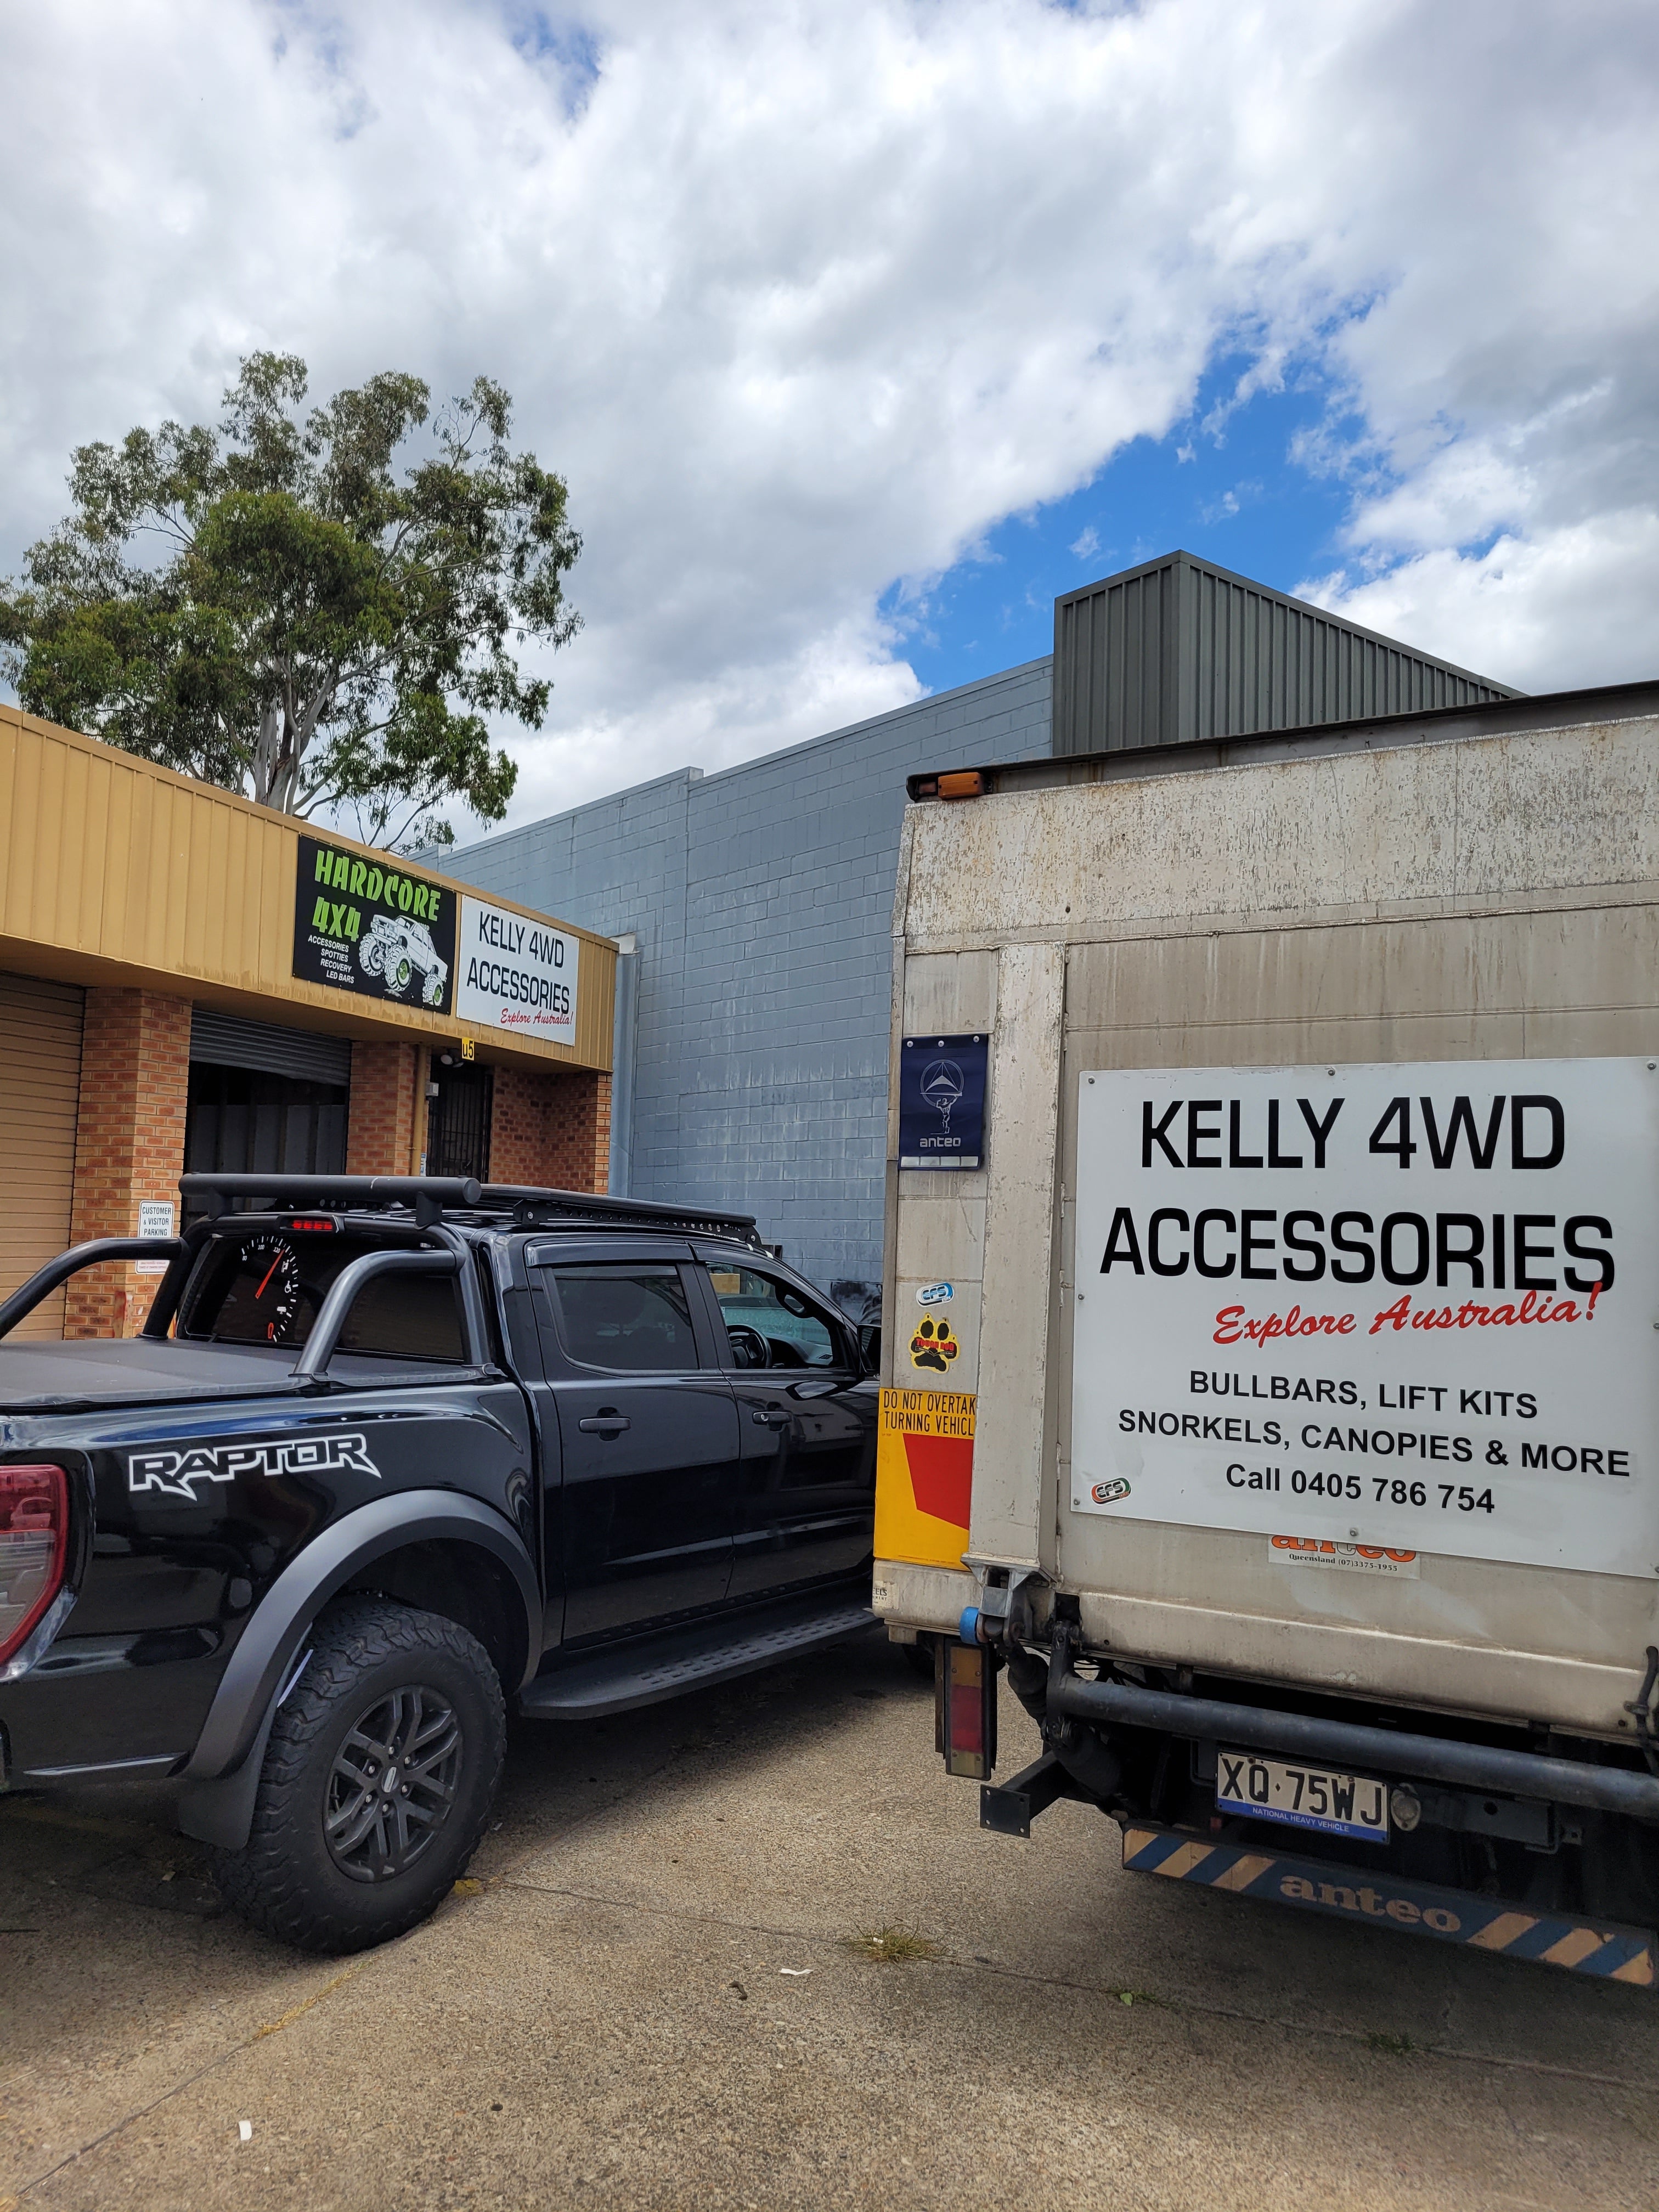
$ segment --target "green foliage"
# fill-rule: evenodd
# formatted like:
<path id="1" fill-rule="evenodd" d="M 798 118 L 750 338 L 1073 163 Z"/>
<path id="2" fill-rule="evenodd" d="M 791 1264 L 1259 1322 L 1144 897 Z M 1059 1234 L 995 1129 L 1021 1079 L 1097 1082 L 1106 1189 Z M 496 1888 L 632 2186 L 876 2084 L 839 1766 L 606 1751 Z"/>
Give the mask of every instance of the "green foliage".
<path id="1" fill-rule="evenodd" d="M 0 669 L 27 710 L 295 815 L 350 811 L 365 841 L 395 847 L 453 841 L 434 807 L 458 799 L 485 822 L 502 817 L 517 768 L 488 741 L 492 714 L 540 726 L 551 685 L 521 673 L 514 652 L 531 638 L 562 646 L 580 627 L 562 585 L 580 551 L 562 479 L 509 447 L 509 395 L 484 377 L 435 416 L 422 459 L 397 473 L 398 450 L 429 421 L 430 392 L 416 377 L 385 373 L 301 416 L 307 370 L 297 357 L 257 352 L 243 362 L 218 431 L 170 422 L 75 452 L 70 516 L 27 553 L 23 581 L 0 585 Z"/>

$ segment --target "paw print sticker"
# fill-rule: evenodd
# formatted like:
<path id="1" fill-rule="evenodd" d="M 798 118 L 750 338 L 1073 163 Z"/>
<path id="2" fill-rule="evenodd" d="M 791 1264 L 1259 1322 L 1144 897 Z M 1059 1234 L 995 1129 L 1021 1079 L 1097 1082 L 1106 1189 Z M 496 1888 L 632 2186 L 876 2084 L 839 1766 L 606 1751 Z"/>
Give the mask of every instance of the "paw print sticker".
<path id="1" fill-rule="evenodd" d="M 942 1374 L 947 1371 L 949 1363 L 957 1357 L 959 1347 L 947 1320 L 929 1316 L 922 1320 L 917 1331 L 911 1340 L 909 1348 L 913 1366 L 918 1369 L 929 1369 Z"/>

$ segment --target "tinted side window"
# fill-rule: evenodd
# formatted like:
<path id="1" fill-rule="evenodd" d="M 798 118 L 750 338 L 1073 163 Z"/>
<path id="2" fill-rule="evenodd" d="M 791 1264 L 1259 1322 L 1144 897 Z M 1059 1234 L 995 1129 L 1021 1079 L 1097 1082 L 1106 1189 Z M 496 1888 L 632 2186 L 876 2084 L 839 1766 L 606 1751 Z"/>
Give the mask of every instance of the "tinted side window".
<path id="1" fill-rule="evenodd" d="M 372 1279 L 355 1299 L 338 1343 L 342 1352 L 407 1358 L 424 1361 L 462 1363 L 465 1358 L 459 1288 L 452 1278 L 392 1274 Z"/>
<path id="2" fill-rule="evenodd" d="M 629 1265 L 568 1265 L 549 1269 L 562 1345 L 571 1358 L 588 1365 L 621 1371 L 672 1371 L 696 1368 L 698 1363 L 687 1294 L 676 1266 L 635 1263 Z"/>
<path id="3" fill-rule="evenodd" d="M 753 1357 L 755 1334 L 764 1340 L 768 1366 L 829 1366 L 842 1364 L 847 1358 L 842 1331 L 793 1286 L 746 1267 L 725 1268 L 712 1267 L 710 1277 L 732 1342 L 735 1364 L 742 1366 L 763 1364 Z"/>

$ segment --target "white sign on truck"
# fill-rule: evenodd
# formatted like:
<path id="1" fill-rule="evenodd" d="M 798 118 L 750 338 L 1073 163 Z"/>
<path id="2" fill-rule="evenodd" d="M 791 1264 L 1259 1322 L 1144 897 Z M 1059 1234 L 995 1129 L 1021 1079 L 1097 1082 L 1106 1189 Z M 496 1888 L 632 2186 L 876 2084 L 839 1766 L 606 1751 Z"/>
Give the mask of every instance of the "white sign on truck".
<path id="1" fill-rule="evenodd" d="M 1644 1059 L 1084 1072 L 1079 1083 L 1072 1505 L 1081 1513 L 1261 1534 L 1269 1559 L 1412 1573 L 1421 1553 L 1652 1577 L 1659 1384 L 1659 1073 Z"/>
<path id="2" fill-rule="evenodd" d="M 488 1029 L 514 1030 L 574 1046 L 580 939 L 544 923 L 465 895 L 459 901 L 454 1007 L 458 1018 Z"/>

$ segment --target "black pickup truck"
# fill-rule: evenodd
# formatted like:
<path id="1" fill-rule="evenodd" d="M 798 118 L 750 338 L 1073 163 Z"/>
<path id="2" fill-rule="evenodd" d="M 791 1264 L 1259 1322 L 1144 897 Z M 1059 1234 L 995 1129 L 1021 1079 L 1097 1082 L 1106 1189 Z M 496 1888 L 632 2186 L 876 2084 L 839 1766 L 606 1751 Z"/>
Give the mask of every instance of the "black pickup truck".
<path id="1" fill-rule="evenodd" d="M 732 1677 L 868 1627 L 877 1400 L 857 1332 L 761 1243 L 751 1218 L 456 1179 L 183 1177 L 187 1229 L 171 1243 L 106 1240 L 64 1254 L 0 1307 L 0 1339 L 80 1267 L 140 1255 L 167 1262 L 142 1334 L 129 1340 L 0 1343 L 0 1751 L 9 1788 L 176 1777 L 179 1826 L 219 1849 L 220 1884 L 232 1904 L 270 1935 L 313 1950 L 349 1951 L 403 1932 L 430 1911 L 466 1864 L 483 1829 L 503 1763 L 506 1706 L 550 1720 L 612 1714 Z"/>

